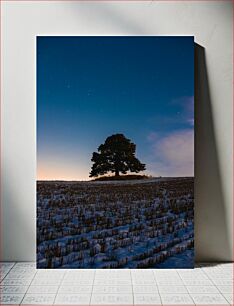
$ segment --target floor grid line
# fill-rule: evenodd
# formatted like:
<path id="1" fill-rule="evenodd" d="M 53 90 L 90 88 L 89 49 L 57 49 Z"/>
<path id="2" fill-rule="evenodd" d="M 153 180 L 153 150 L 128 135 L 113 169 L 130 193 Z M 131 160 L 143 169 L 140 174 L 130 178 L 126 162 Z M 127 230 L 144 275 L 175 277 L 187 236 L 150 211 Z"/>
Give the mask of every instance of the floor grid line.
<path id="1" fill-rule="evenodd" d="M 49 270 L 35 269 L 35 263 L 23 263 L 19 262 L 10 264 L 2 262 L 0 265 L 0 273 L 2 270 L 0 305 L 22 305 L 29 301 L 34 305 L 55 305 L 62 301 L 59 305 L 88 305 L 92 306 L 96 301 L 98 305 L 129 306 L 138 305 L 144 302 L 144 306 L 151 305 L 200 305 L 233 305 L 233 263 L 201 263 L 196 265 L 195 269 L 170 269 L 108 270 L 61 270 Z"/>

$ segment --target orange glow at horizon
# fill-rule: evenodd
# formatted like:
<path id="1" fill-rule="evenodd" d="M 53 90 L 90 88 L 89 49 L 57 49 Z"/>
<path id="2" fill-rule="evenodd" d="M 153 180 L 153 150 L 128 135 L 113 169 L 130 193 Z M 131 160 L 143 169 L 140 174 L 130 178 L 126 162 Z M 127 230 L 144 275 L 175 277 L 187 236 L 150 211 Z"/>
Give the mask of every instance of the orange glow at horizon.
<path id="1" fill-rule="evenodd" d="M 75 180 L 79 181 L 86 180 L 90 180 L 89 175 L 89 169 L 85 169 L 84 167 L 75 167 L 71 164 L 51 163 L 52 164 L 47 163 L 47 164 L 43 163 L 43 165 L 39 163 L 38 162 L 37 171 L 37 180 L 64 180 L 71 181 Z"/>

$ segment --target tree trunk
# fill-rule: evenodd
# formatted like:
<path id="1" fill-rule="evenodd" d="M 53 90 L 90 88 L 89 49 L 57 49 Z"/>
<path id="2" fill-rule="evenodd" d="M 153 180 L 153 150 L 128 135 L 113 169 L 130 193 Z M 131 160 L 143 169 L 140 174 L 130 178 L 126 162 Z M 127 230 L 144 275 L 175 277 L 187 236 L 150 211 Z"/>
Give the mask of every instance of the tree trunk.
<path id="1" fill-rule="evenodd" d="M 115 176 L 119 176 L 119 170 L 115 170 Z"/>

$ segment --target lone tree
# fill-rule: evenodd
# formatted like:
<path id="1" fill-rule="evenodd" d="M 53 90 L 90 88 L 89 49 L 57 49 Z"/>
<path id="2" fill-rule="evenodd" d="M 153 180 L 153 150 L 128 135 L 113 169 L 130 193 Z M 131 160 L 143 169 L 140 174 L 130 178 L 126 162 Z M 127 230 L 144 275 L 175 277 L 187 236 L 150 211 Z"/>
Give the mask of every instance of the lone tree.
<path id="1" fill-rule="evenodd" d="M 122 134 L 117 134 L 110 136 L 105 140 L 104 144 L 101 144 L 98 148 L 98 153 L 94 151 L 91 160 L 93 163 L 89 177 L 96 177 L 100 175 L 103 175 L 109 172 L 115 173 L 115 176 L 119 176 L 121 173 L 126 174 L 128 171 L 137 173 L 146 169 L 145 164 L 143 164 L 135 157 L 136 145 L 133 143 Z"/>

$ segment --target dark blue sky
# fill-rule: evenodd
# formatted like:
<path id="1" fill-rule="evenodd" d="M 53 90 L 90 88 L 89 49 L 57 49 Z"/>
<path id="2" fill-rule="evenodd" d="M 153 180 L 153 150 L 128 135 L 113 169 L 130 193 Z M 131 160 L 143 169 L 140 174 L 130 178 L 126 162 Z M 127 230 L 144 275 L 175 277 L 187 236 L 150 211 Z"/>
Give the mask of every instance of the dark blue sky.
<path id="1" fill-rule="evenodd" d="M 181 155 L 174 162 L 169 151 L 176 150 L 176 146 L 186 145 L 183 150 L 188 150 L 191 145 L 189 138 L 193 137 L 193 106 L 194 84 L 194 42 L 193 37 L 136 37 L 37 37 L 37 129 L 38 179 L 88 179 L 91 164 L 90 159 L 93 151 L 110 135 L 116 133 L 123 133 L 137 145 L 137 157 L 147 165 L 147 173 L 154 175 L 193 175 L 193 169 L 180 171 L 185 165 L 178 165 L 178 159 L 182 164 Z M 167 148 L 167 143 L 171 143 L 171 136 L 175 142 L 174 147 Z M 190 158 L 190 169 L 193 158 L 191 151 L 186 158 Z"/>

